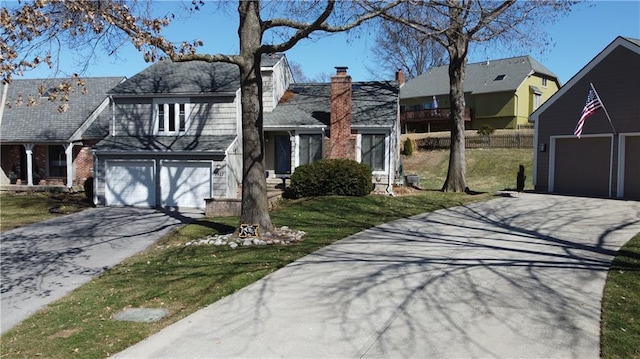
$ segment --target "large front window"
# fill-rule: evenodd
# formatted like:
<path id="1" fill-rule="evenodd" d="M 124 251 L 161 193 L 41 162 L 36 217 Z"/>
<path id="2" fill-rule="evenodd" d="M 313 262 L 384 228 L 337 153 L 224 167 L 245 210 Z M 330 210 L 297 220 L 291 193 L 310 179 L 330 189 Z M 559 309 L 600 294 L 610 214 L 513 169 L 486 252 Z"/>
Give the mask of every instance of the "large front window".
<path id="1" fill-rule="evenodd" d="M 385 145 L 385 134 L 362 134 L 361 155 L 362 163 L 369 165 L 372 171 L 384 171 Z"/>
<path id="2" fill-rule="evenodd" d="M 189 105 L 184 102 L 168 102 L 166 103 L 155 103 L 155 116 L 156 130 L 157 134 L 177 134 L 186 132 L 188 124 L 187 122 Z"/>
<path id="3" fill-rule="evenodd" d="M 317 135 L 300 135 L 300 145 L 299 147 L 300 165 L 308 164 L 321 159 L 322 157 L 322 135 L 318 134 Z"/>

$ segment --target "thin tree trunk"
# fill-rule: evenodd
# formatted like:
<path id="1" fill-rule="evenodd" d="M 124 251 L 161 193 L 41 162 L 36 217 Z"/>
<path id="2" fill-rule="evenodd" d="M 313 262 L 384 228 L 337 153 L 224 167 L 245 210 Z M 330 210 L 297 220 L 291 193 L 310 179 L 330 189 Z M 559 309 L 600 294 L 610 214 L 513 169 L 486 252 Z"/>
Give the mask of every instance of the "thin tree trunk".
<path id="1" fill-rule="evenodd" d="M 265 156 L 262 104 L 262 81 L 260 69 L 261 55 L 259 51 L 262 38 L 262 33 L 259 12 L 259 1 L 239 1 L 240 24 L 239 28 L 240 46 L 241 105 L 242 109 L 243 166 L 241 224 L 259 225 L 261 230 L 271 231 L 273 227 L 269 213 L 267 194 L 264 162 Z"/>
<path id="2" fill-rule="evenodd" d="M 466 65 L 466 57 L 467 43 L 463 37 L 459 37 L 448 48 L 450 56 L 449 72 L 450 86 L 451 118 L 451 141 L 450 154 L 447 177 L 441 191 L 450 192 L 463 192 L 468 190 L 466 180 L 465 141 L 465 120 L 464 115 L 465 109 L 464 88 L 463 84 Z"/>

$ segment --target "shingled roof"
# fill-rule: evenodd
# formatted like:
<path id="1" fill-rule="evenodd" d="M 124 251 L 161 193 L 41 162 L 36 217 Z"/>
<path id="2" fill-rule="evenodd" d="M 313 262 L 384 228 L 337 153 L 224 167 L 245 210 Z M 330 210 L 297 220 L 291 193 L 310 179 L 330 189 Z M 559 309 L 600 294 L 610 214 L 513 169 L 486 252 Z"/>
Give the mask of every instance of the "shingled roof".
<path id="1" fill-rule="evenodd" d="M 240 87 L 240 74 L 238 66 L 230 63 L 197 61 L 175 62 L 163 60 L 148 67 L 113 89 L 109 93 L 115 96 L 138 95 L 157 95 L 161 94 L 180 95 L 191 95 L 216 93 L 224 95 L 233 95 Z M 262 54 L 262 67 L 272 67 L 283 58 L 284 54 Z"/>
<path id="2" fill-rule="evenodd" d="M 0 130 L 0 140 L 4 143 L 12 142 L 16 143 L 41 142 L 67 142 L 81 139 L 83 134 L 81 130 L 82 126 L 89 125 L 90 118 L 102 103 L 107 100 L 107 91 L 123 81 L 125 77 L 97 77 L 81 79 L 85 82 L 86 93 L 79 87 L 74 87 L 67 102 L 49 101 L 47 97 L 41 97 L 38 91 L 38 86 L 43 85 L 45 89 L 57 87 L 61 82 L 68 79 L 14 79 L 8 87 L 2 118 Z M 59 113 L 58 109 L 61 104 L 68 105 L 66 111 Z M 29 99 L 34 99 L 33 103 L 29 103 Z"/>
<path id="3" fill-rule="evenodd" d="M 154 152 L 188 152 L 192 155 L 198 152 L 215 153 L 223 154 L 229 148 L 236 137 L 229 135 L 213 135 L 203 136 L 197 135 L 195 136 L 151 136 L 147 137 L 119 136 L 115 137 L 109 136 L 95 145 L 94 149 L 99 152 L 127 152 L 125 153 L 153 151 Z"/>
<path id="4" fill-rule="evenodd" d="M 520 56 L 511 58 L 467 64 L 464 82 L 464 92 L 475 94 L 511 91 L 515 91 L 530 74 L 535 73 L 554 79 L 558 79 L 555 74 L 530 56 Z M 419 76 L 406 82 L 400 92 L 400 99 L 427 97 L 449 93 L 449 84 L 448 65 L 434 68 Z"/>
<path id="5" fill-rule="evenodd" d="M 330 122 L 330 99 L 331 83 L 301 83 L 290 85 L 286 93 L 272 112 L 264 114 L 264 128 L 297 128 L 301 127 L 314 128 L 328 127 Z M 397 100 L 399 88 L 396 82 L 386 81 L 378 81 L 374 82 L 353 82 L 352 87 L 352 128 L 377 127 L 389 127 L 394 125 L 397 119 Z"/>

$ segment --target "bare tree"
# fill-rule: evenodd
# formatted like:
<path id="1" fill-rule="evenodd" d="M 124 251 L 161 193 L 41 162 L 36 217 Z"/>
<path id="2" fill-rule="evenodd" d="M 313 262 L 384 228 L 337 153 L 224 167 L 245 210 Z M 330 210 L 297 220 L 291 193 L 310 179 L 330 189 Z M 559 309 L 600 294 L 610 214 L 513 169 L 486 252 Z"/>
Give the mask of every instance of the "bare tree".
<path id="1" fill-rule="evenodd" d="M 397 70 L 402 69 L 408 78 L 414 78 L 419 76 L 431 68 L 446 64 L 446 51 L 444 47 L 432 38 L 425 35 L 421 32 L 397 22 L 387 21 L 381 21 L 379 29 L 376 35 L 375 43 L 371 50 L 376 63 L 385 70 L 392 74 Z"/>
<path id="2" fill-rule="evenodd" d="M 132 2 L 124 0 L 92 1 L 35 0 L 22 2 L 17 9 L 11 11 L 6 8 L 0 9 L 0 23 L 2 27 L 0 69 L 5 80 L 10 81 L 12 75 L 44 63 L 54 66 L 54 57 L 47 49 L 49 44 L 62 41 L 83 41 L 86 45 L 99 40 L 115 48 L 124 35 L 143 53 L 146 61 L 155 61 L 162 57 L 167 57 L 174 61 L 190 61 L 225 62 L 237 65 L 240 73 L 242 118 L 243 158 L 243 172 L 241 222 L 258 225 L 267 230 L 273 230 L 268 208 L 264 163 L 265 153 L 262 104 L 262 84 L 260 64 L 262 54 L 287 51 L 316 31 L 331 33 L 347 31 L 393 7 L 398 2 L 386 2 L 372 10 L 365 10 L 354 3 L 340 2 L 333 0 L 298 3 L 284 1 L 267 3 L 262 9 L 260 0 L 238 1 L 239 26 L 237 32 L 239 39 L 239 54 L 202 54 L 197 51 L 202 44 L 200 40 L 186 41 L 179 44 L 173 43 L 163 36 L 162 31 L 171 21 L 173 15 L 157 18 L 153 17 L 148 2 Z M 205 5 L 204 1 L 192 0 L 190 11 L 197 11 Z M 264 20 L 262 14 L 272 12 L 276 17 Z M 264 41 L 265 33 L 270 35 L 269 41 Z M 286 14 L 290 17 L 277 17 L 278 14 Z"/>
<path id="3" fill-rule="evenodd" d="M 460 192 L 469 190 L 466 182 L 464 117 L 465 103 L 463 86 L 468 52 L 470 44 L 491 42 L 504 45 L 533 47 L 543 45 L 548 37 L 544 30 L 544 24 L 564 15 L 575 2 L 560 0 L 521 1 L 511 0 L 496 1 L 488 0 L 438 0 L 422 1 L 409 1 L 386 12 L 382 18 L 410 28 L 439 43 L 446 49 L 449 57 L 449 68 L 451 115 L 451 146 L 448 172 L 442 191 Z M 365 6 L 370 10 L 378 9 L 374 4 L 364 2 Z"/>

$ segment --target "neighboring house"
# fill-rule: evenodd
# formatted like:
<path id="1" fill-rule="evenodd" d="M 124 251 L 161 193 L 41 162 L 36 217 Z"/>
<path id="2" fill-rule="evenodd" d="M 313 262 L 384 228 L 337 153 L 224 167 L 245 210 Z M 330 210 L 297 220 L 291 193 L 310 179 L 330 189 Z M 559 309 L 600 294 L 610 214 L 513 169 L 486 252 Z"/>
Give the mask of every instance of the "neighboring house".
<path id="1" fill-rule="evenodd" d="M 479 129 L 486 125 L 496 129 L 516 129 L 528 126 L 528 116 L 554 94 L 560 87 L 560 83 L 556 75 L 530 56 L 517 57 L 467 64 L 465 73 L 464 86 L 466 107 L 465 112 L 465 129 Z M 434 68 L 419 76 L 406 82 L 400 92 L 402 132 L 426 132 L 450 130 L 449 116 L 450 112 L 449 96 L 450 90 L 448 65 Z"/>
<path id="2" fill-rule="evenodd" d="M 533 183 L 536 191 L 566 194 L 640 199 L 640 100 L 640 40 L 618 37 L 570 79 L 568 83 L 531 115 L 531 121 L 535 123 L 535 148 L 533 176 Z M 577 138 L 574 133 L 592 83 L 595 88 L 606 110 L 600 109 L 586 119 L 581 137 Z"/>
<path id="3" fill-rule="evenodd" d="M 79 79 L 15 79 L 1 88 L 0 101 L 0 133 L 2 180 L 4 185 L 17 176 L 17 184 L 26 185 L 63 185 L 69 188 L 80 184 L 93 175 L 93 157 L 89 150 L 91 146 L 106 135 L 108 128 L 104 125 L 107 118 L 109 101 L 106 92 L 124 80 L 124 77 L 83 78 L 84 86 L 74 86 L 65 101 L 61 100 L 62 94 L 56 89 L 64 80 L 76 84 Z M 57 100 L 49 101 L 51 94 L 59 96 Z"/>
<path id="4" fill-rule="evenodd" d="M 95 146 L 95 202 L 102 205 L 205 209 L 205 199 L 240 199 L 242 176 L 242 138 L 239 69 L 233 64 L 192 61 L 183 63 L 161 62 L 153 65 L 109 91 L 114 109 L 110 135 Z M 332 80 L 332 84 L 292 84 L 293 77 L 285 56 L 281 54 L 263 55 L 262 61 L 264 126 L 267 176 L 286 178 L 300 165 L 325 157 L 349 158 L 370 164 L 373 169 L 373 181 L 385 189 L 393 183 L 398 165 L 398 87 L 396 83 L 378 82 L 352 83 L 344 68 Z"/>
<path id="5" fill-rule="evenodd" d="M 109 206 L 172 207 L 205 209 L 205 198 L 238 198 L 242 179 L 242 158 L 240 76 L 238 67 L 230 63 L 194 61 L 177 63 L 162 61 L 151 66 L 109 91 L 114 109 L 110 135 L 95 146 L 95 203 Z M 262 56 L 263 98 L 264 112 L 270 112 L 277 103 L 293 78 L 285 56 L 279 54 Z"/>
<path id="6" fill-rule="evenodd" d="M 273 111 L 265 114 L 264 126 L 266 143 L 266 166 L 272 176 L 286 176 L 294 171 L 296 167 L 324 158 L 346 158 L 368 164 L 371 168 L 377 191 L 391 191 L 399 164 L 399 137 L 398 102 L 399 83 L 391 81 L 352 82 L 346 67 L 336 67 L 337 72 L 328 83 L 292 84 Z"/>

